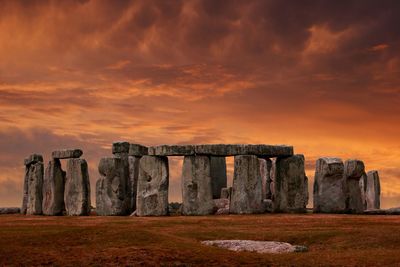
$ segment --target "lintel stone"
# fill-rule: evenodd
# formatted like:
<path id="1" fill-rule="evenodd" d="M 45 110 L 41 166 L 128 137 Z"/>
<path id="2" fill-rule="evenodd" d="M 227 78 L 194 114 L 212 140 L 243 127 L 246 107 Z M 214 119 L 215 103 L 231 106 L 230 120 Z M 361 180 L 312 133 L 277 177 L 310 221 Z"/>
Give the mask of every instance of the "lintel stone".
<path id="1" fill-rule="evenodd" d="M 57 159 L 62 159 L 75 158 L 79 158 L 83 153 L 84 152 L 80 149 L 64 149 L 62 150 L 57 150 L 52 152 L 52 158 Z"/>

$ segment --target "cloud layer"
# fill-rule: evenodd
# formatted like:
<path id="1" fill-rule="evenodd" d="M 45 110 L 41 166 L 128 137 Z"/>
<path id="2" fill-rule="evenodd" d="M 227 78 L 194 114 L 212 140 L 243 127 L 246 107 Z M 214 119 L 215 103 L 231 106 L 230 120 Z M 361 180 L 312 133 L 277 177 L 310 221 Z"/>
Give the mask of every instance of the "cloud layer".
<path id="1" fill-rule="evenodd" d="M 312 177 L 314 161 L 320 156 L 330 155 L 364 159 L 368 169 L 380 169 L 385 206 L 400 204 L 400 146 L 397 141 L 400 134 L 400 22 L 398 1 L 220 1 L 16 1 L 0 0 L 0 174 L 0 205 L 18 205 L 20 201 L 20 186 L 23 174 L 22 159 L 31 152 L 40 152 L 48 155 L 54 148 L 78 146 L 84 148 L 91 168 L 92 186 L 96 178 L 96 166 L 100 157 L 109 155 L 111 141 L 123 139 L 150 145 L 162 143 L 285 143 L 295 145 L 296 152 L 305 154 L 309 166 L 307 172 Z M 179 161 L 174 168 L 172 200 L 179 197 Z"/>

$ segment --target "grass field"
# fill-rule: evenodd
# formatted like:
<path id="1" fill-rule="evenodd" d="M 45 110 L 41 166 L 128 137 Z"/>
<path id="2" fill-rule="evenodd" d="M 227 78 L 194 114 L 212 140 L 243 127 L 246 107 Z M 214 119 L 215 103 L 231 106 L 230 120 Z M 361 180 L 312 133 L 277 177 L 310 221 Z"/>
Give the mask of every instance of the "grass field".
<path id="1" fill-rule="evenodd" d="M 355 265 L 375 266 L 400 265 L 400 216 L 313 215 L 296 215 L 279 214 L 273 215 L 182 217 L 139 218 L 135 217 L 55 217 L 8 215 L 0 215 L 0 265 L 68 265 L 72 266 L 93 265 L 97 266 L 114 265 L 149 265 L 184 266 L 203 265 L 207 266 L 272 265 L 297 266 L 333 266 Z M 304 245 L 309 248 L 309 252 L 276 255 L 247 252 L 234 252 L 214 247 L 202 246 L 199 241 L 212 239 L 242 239 L 283 241 L 298 245 Z"/>

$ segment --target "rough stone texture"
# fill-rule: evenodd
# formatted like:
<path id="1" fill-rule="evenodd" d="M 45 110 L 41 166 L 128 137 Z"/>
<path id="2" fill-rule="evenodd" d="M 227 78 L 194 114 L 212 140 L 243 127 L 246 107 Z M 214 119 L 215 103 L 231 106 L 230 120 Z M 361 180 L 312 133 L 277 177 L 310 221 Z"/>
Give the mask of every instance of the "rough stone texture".
<path id="1" fill-rule="evenodd" d="M 130 144 L 129 149 L 129 155 L 132 156 L 141 156 L 148 155 L 148 147 L 138 144 Z"/>
<path id="2" fill-rule="evenodd" d="M 363 205 L 363 209 L 364 211 L 367 210 L 366 195 L 367 178 L 367 174 L 365 172 L 359 181 L 359 185 L 361 192 L 361 196 Z"/>
<path id="3" fill-rule="evenodd" d="M 96 214 L 104 216 L 119 215 L 126 215 L 131 213 L 130 204 L 131 206 L 131 198 L 129 184 L 129 176 L 128 172 L 127 159 L 121 158 L 101 158 L 98 169 L 101 176 L 96 183 Z"/>
<path id="4" fill-rule="evenodd" d="M 259 159 L 260 167 L 260 171 L 262 179 L 262 189 L 263 199 L 271 199 L 272 197 L 271 188 L 271 183 L 272 181 L 270 175 L 272 165 L 272 161 L 268 158 L 261 158 Z"/>
<path id="5" fill-rule="evenodd" d="M 137 196 L 137 212 L 137 216 L 159 216 L 168 215 L 168 197 L 169 173 L 168 158 L 159 156 L 143 156 L 140 161 Z"/>
<path id="6" fill-rule="evenodd" d="M 365 174 L 365 170 L 364 163 L 359 160 L 352 159 L 345 161 L 344 167 L 344 176 L 343 176 L 345 187 L 346 201 L 345 199 L 346 207 L 346 213 L 363 213 L 364 207 L 362 192 L 360 186 L 360 180 Z"/>
<path id="7" fill-rule="evenodd" d="M 21 212 L 20 208 L 16 207 L 3 207 L 1 208 L 0 209 L 0 215 L 3 214 L 16 214 L 21 213 Z"/>
<path id="8" fill-rule="evenodd" d="M 211 173 L 211 160 L 209 156 L 185 156 L 184 158 L 182 170 L 182 214 L 187 215 L 208 215 L 213 213 L 213 193 Z"/>
<path id="9" fill-rule="evenodd" d="M 274 212 L 306 212 L 306 208 L 308 201 L 308 179 L 305 174 L 304 157 L 303 155 L 294 155 L 294 156 L 282 158 L 277 158 L 276 163 L 276 175 L 274 183 L 275 189 L 274 208 Z"/>
<path id="10" fill-rule="evenodd" d="M 66 176 L 65 190 L 64 195 L 64 200 L 66 212 L 67 215 L 71 215 L 80 216 L 89 215 L 90 211 L 91 202 L 90 201 L 90 183 L 88 171 L 88 166 L 86 160 L 73 158 L 67 161 Z"/>
<path id="11" fill-rule="evenodd" d="M 121 153 L 128 153 L 130 148 L 130 143 L 125 141 L 116 141 L 118 142 L 113 142 L 112 147 L 112 154 Z"/>
<path id="12" fill-rule="evenodd" d="M 239 156 L 235 156 L 234 163 L 234 173 L 230 207 L 230 213 L 240 214 L 263 213 L 262 183 L 259 162 L 257 156 L 251 155 L 241 155 Z"/>
<path id="13" fill-rule="evenodd" d="M 194 148 L 196 154 L 202 155 L 225 156 L 249 155 L 253 155 L 267 157 L 288 156 L 293 155 L 293 147 L 284 145 L 264 145 L 260 144 L 256 145 L 234 144 L 212 144 L 210 145 L 195 145 Z"/>
<path id="14" fill-rule="evenodd" d="M 42 214 L 43 184 L 44 166 L 42 162 L 38 162 L 29 165 L 28 178 L 28 195 L 26 215 L 38 215 Z"/>
<path id="15" fill-rule="evenodd" d="M 274 205 L 273 207 L 273 201 L 270 199 L 264 199 L 263 202 L 264 208 L 263 206 L 264 212 L 270 213 L 273 212 Z"/>
<path id="16" fill-rule="evenodd" d="M 21 214 L 26 214 L 27 208 L 28 198 L 29 194 L 28 190 L 29 186 L 29 166 L 26 166 L 25 169 L 24 181 L 23 186 L 23 196 L 21 208 L 20 210 Z"/>
<path id="17" fill-rule="evenodd" d="M 160 145 L 162 146 L 149 147 L 148 150 L 148 155 L 159 156 L 181 156 L 194 155 L 194 147 L 191 145 Z"/>
<path id="18" fill-rule="evenodd" d="M 65 150 L 61 150 L 53 151 L 52 154 L 52 158 L 57 159 L 65 159 L 74 158 L 78 158 L 83 155 L 83 151 L 79 149 L 63 149 Z"/>
<path id="19" fill-rule="evenodd" d="M 181 210 L 182 204 L 177 202 L 171 202 L 173 203 L 169 203 L 168 210 L 169 210 L 169 214 L 172 215 L 181 215 Z"/>
<path id="20" fill-rule="evenodd" d="M 33 154 L 28 157 L 24 159 L 24 165 L 26 166 L 32 164 L 32 163 L 43 162 L 43 156 L 38 154 Z"/>
<path id="21" fill-rule="evenodd" d="M 396 208 L 384 209 L 374 209 L 366 210 L 362 213 L 364 214 L 369 215 L 400 215 L 400 207 L 394 207 Z"/>
<path id="22" fill-rule="evenodd" d="M 233 251 L 247 251 L 259 253 L 267 253 L 278 254 L 285 253 L 302 252 L 306 252 L 308 249 L 304 246 L 298 246 L 283 242 L 271 241 L 264 241 L 242 240 L 208 240 L 204 241 L 201 241 L 202 244 L 210 246 L 215 246 Z"/>
<path id="23" fill-rule="evenodd" d="M 66 173 L 62 170 L 60 160 L 58 159 L 52 159 L 49 163 L 45 171 L 43 189 L 43 200 L 42 209 L 44 215 L 62 215 L 64 208 L 64 199 L 65 179 Z"/>
<path id="24" fill-rule="evenodd" d="M 221 198 L 230 199 L 232 190 L 232 187 L 227 187 L 229 188 L 222 188 L 221 191 Z"/>
<path id="25" fill-rule="evenodd" d="M 314 181 L 314 186 L 313 191 L 314 195 L 314 204 L 313 211 L 317 213 L 343 213 L 346 207 L 345 202 L 345 191 L 344 187 L 343 178 L 344 165 L 341 159 L 337 158 L 331 158 L 325 157 L 317 160 L 316 165 L 316 169 Z"/>
<path id="26" fill-rule="evenodd" d="M 373 171 L 369 171 L 367 174 L 367 178 L 365 194 L 365 198 L 367 209 L 380 209 L 380 196 L 381 192 L 380 183 L 380 179 L 378 173 L 378 171 L 374 170 Z"/>
<path id="27" fill-rule="evenodd" d="M 273 202 L 275 198 L 275 185 L 274 181 L 276 176 L 276 158 L 273 158 L 271 161 L 271 165 L 270 174 L 269 176 L 271 181 L 270 182 L 270 187 L 271 197 L 272 198 L 270 198 Z"/>
<path id="28" fill-rule="evenodd" d="M 219 215 L 222 214 L 229 214 L 229 203 L 230 203 L 229 199 L 223 198 L 219 199 L 215 199 L 213 200 L 214 204 L 213 210 L 214 208 L 214 213 Z"/>
<path id="29" fill-rule="evenodd" d="M 139 166 L 141 157 L 139 156 L 129 156 L 128 160 L 129 168 L 129 173 L 130 201 L 130 209 L 133 213 L 136 209 L 137 187 L 139 174 Z"/>
<path id="30" fill-rule="evenodd" d="M 217 199 L 221 198 L 221 190 L 227 186 L 227 182 L 226 163 L 226 158 L 224 157 L 216 157 L 210 156 L 211 161 L 211 165 L 210 169 L 211 171 L 211 175 L 212 191 L 213 199 Z"/>

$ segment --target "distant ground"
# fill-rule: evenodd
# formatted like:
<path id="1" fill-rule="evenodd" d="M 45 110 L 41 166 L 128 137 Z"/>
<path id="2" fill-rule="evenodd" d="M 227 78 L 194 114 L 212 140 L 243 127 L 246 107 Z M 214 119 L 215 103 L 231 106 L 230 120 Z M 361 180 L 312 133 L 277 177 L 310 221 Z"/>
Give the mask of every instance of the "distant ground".
<path id="1" fill-rule="evenodd" d="M 0 215 L 0 265 L 68 265 L 72 266 L 83 265 L 94 265 L 98 266 L 109 265 L 168 265 L 178 266 L 185 265 L 228 266 L 251 265 L 305 265 L 322 266 L 333 265 L 337 266 L 350 265 L 383 266 L 400 264 L 400 216 L 315 215 L 291 215 L 279 214 L 277 215 L 221 216 L 195 217 L 167 217 L 149 218 L 127 217 L 54 217 L 7 215 Z M 283 241 L 298 245 L 308 246 L 309 252 L 280 255 L 260 254 L 248 252 L 234 252 L 214 247 L 202 246 L 199 241 L 215 239 L 242 239 Z"/>

